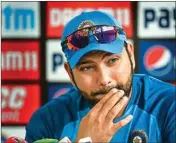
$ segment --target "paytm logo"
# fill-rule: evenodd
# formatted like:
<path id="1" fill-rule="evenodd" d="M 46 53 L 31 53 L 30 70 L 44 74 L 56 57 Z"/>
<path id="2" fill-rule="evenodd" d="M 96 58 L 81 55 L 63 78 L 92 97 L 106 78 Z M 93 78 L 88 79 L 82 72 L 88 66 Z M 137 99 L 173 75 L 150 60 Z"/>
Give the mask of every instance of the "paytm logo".
<path id="1" fill-rule="evenodd" d="M 39 55 L 39 43 L 34 41 L 22 42 L 5 41 L 3 42 L 2 43 L 2 56 L 1 61 L 2 75 L 2 79 L 6 79 L 4 80 L 11 79 L 31 79 L 29 80 L 35 79 L 39 79 L 40 75 L 40 71 L 39 64 L 40 60 Z M 20 77 L 19 75 L 20 73 Z"/>
<path id="2" fill-rule="evenodd" d="M 19 51 L 9 51 L 5 53 L 2 52 L 2 62 L 1 64 L 2 70 L 10 71 L 10 70 L 14 71 L 18 71 L 27 70 L 25 71 L 34 70 L 34 71 L 38 70 L 38 53 L 34 51 L 33 52 L 29 52 L 27 51 L 23 53 Z"/>
<path id="3" fill-rule="evenodd" d="M 64 53 L 62 51 L 60 43 L 60 40 L 48 40 L 47 43 L 47 47 L 46 45 L 47 49 L 46 54 L 47 64 L 46 68 L 47 80 L 51 82 L 53 81 L 60 82 L 66 82 L 70 81 L 69 78 L 69 77 L 64 67 L 64 62 L 66 62 L 66 59 Z"/>
<path id="4" fill-rule="evenodd" d="M 40 21 L 39 14 L 39 3 L 37 2 L 2 2 L 2 37 L 38 37 L 40 33 L 39 28 Z"/>
<path id="5" fill-rule="evenodd" d="M 144 22 L 145 28 L 148 28 L 150 25 L 151 24 L 154 22 L 156 22 L 158 26 L 158 27 L 165 28 L 169 28 L 171 26 L 176 27 L 175 23 L 173 26 L 171 23 L 176 20 L 176 10 L 175 8 L 171 9 L 166 8 L 162 7 L 164 8 L 159 9 L 159 11 L 158 11 L 154 9 L 149 8 L 144 10 Z"/>
<path id="6" fill-rule="evenodd" d="M 53 72 L 56 72 L 57 68 L 58 67 L 63 65 L 64 63 L 64 59 L 62 54 L 58 53 L 53 53 L 52 58 L 52 62 L 53 60 L 52 64 L 53 62 L 52 67 Z"/>
<path id="7" fill-rule="evenodd" d="M 17 30 L 21 28 L 22 29 L 34 29 L 34 15 L 35 17 L 34 12 L 32 9 L 23 9 L 19 8 L 13 9 L 12 7 L 8 6 L 4 8 L 2 14 L 4 15 L 5 23 L 5 29 L 10 30 L 13 26 L 15 30 Z M 27 25 L 28 24 L 30 25 Z"/>
<path id="8" fill-rule="evenodd" d="M 139 37 L 144 38 L 153 38 L 151 37 L 159 38 L 157 37 L 164 38 L 175 38 L 176 24 L 176 13 L 175 2 L 139 2 L 138 23 L 138 33 Z"/>
<path id="9" fill-rule="evenodd" d="M 165 80 L 175 80 L 175 71 L 176 67 L 175 66 L 176 58 L 174 54 L 172 54 L 176 52 L 175 49 L 175 43 L 170 41 L 171 42 L 167 41 L 162 42 L 160 41 L 142 41 L 140 44 L 140 59 L 143 59 L 143 63 L 140 63 L 140 72 L 142 73 L 146 73 L 158 78 Z"/>

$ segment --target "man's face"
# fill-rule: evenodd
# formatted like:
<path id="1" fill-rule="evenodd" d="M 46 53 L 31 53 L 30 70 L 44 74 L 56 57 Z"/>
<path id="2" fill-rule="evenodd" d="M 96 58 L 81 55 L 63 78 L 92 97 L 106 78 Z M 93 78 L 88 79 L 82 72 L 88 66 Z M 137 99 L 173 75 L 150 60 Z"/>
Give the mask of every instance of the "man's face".
<path id="1" fill-rule="evenodd" d="M 124 48 L 122 53 L 120 54 L 112 54 L 105 52 L 99 51 L 91 52 L 87 54 L 81 59 L 77 65 L 72 71 L 73 71 L 74 81 L 76 85 L 82 93 L 84 97 L 96 103 L 102 98 L 104 94 L 108 93 L 111 89 L 115 87 L 115 88 L 124 90 L 126 96 L 129 96 L 131 88 L 132 76 L 133 71 L 132 73 L 133 68 L 126 50 Z M 131 60 L 134 62 L 134 58 L 133 49 L 128 48 L 130 55 Z M 73 77 L 72 80 L 73 82 Z"/>

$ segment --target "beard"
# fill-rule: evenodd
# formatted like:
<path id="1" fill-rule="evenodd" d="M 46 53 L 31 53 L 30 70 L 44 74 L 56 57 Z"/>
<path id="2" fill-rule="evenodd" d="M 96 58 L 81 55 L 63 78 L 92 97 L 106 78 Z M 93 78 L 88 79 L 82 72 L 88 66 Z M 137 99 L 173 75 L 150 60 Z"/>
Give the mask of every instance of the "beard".
<path id="1" fill-rule="evenodd" d="M 97 103 L 99 100 L 96 99 L 96 96 L 103 94 L 107 94 L 111 89 L 116 88 L 118 90 L 122 90 L 124 91 L 124 95 L 122 96 L 126 96 L 129 97 L 130 95 L 132 84 L 133 70 L 130 74 L 130 75 L 126 84 L 120 84 L 120 83 L 113 86 L 109 86 L 105 88 L 96 90 L 97 91 L 92 91 L 91 93 L 87 93 L 81 90 L 79 91 L 81 92 L 83 96 L 89 100 L 90 100 L 94 103 Z M 86 97 L 91 97 L 93 98 L 89 99 Z"/>

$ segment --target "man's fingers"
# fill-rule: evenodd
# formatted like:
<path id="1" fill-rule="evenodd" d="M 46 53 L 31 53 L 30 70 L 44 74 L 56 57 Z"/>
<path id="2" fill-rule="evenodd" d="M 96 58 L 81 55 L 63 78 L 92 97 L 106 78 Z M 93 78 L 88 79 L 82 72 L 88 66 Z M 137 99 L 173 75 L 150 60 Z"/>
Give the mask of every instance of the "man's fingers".
<path id="1" fill-rule="evenodd" d="M 100 109 L 99 114 L 101 117 L 99 118 L 105 118 L 110 111 L 115 105 L 117 102 L 118 104 L 118 102 L 124 94 L 124 91 L 123 90 L 119 90 L 111 96 L 104 104 L 104 106 Z"/>
<path id="2" fill-rule="evenodd" d="M 128 101 L 128 97 L 124 96 L 120 99 L 120 100 L 109 112 L 106 117 L 106 121 L 109 122 L 113 122 L 114 119 L 117 115 L 127 103 Z"/>
<path id="3" fill-rule="evenodd" d="M 116 88 L 111 89 L 105 96 L 104 94 L 104 96 L 91 110 L 89 113 L 97 114 L 98 116 L 98 113 L 108 99 L 109 98 L 118 91 Z"/>
<path id="4" fill-rule="evenodd" d="M 127 117 L 114 124 L 113 128 L 114 126 L 114 131 L 117 131 L 118 130 L 129 123 L 131 121 L 133 117 L 132 115 L 128 115 Z"/>

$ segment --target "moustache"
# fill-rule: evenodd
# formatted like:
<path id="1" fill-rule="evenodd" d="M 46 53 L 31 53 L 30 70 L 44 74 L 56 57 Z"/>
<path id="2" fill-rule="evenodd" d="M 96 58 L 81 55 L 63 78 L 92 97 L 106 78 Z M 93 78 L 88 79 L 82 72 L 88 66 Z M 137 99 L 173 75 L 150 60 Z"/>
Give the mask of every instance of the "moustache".
<path id="1" fill-rule="evenodd" d="M 107 94 L 111 89 L 116 88 L 118 90 L 122 90 L 126 93 L 123 94 L 126 95 L 127 91 L 123 86 L 124 85 L 118 85 L 114 86 L 109 86 L 103 89 L 97 90 L 98 91 L 94 91 L 90 94 L 92 97 L 96 97 L 98 95 L 103 94 Z"/>

